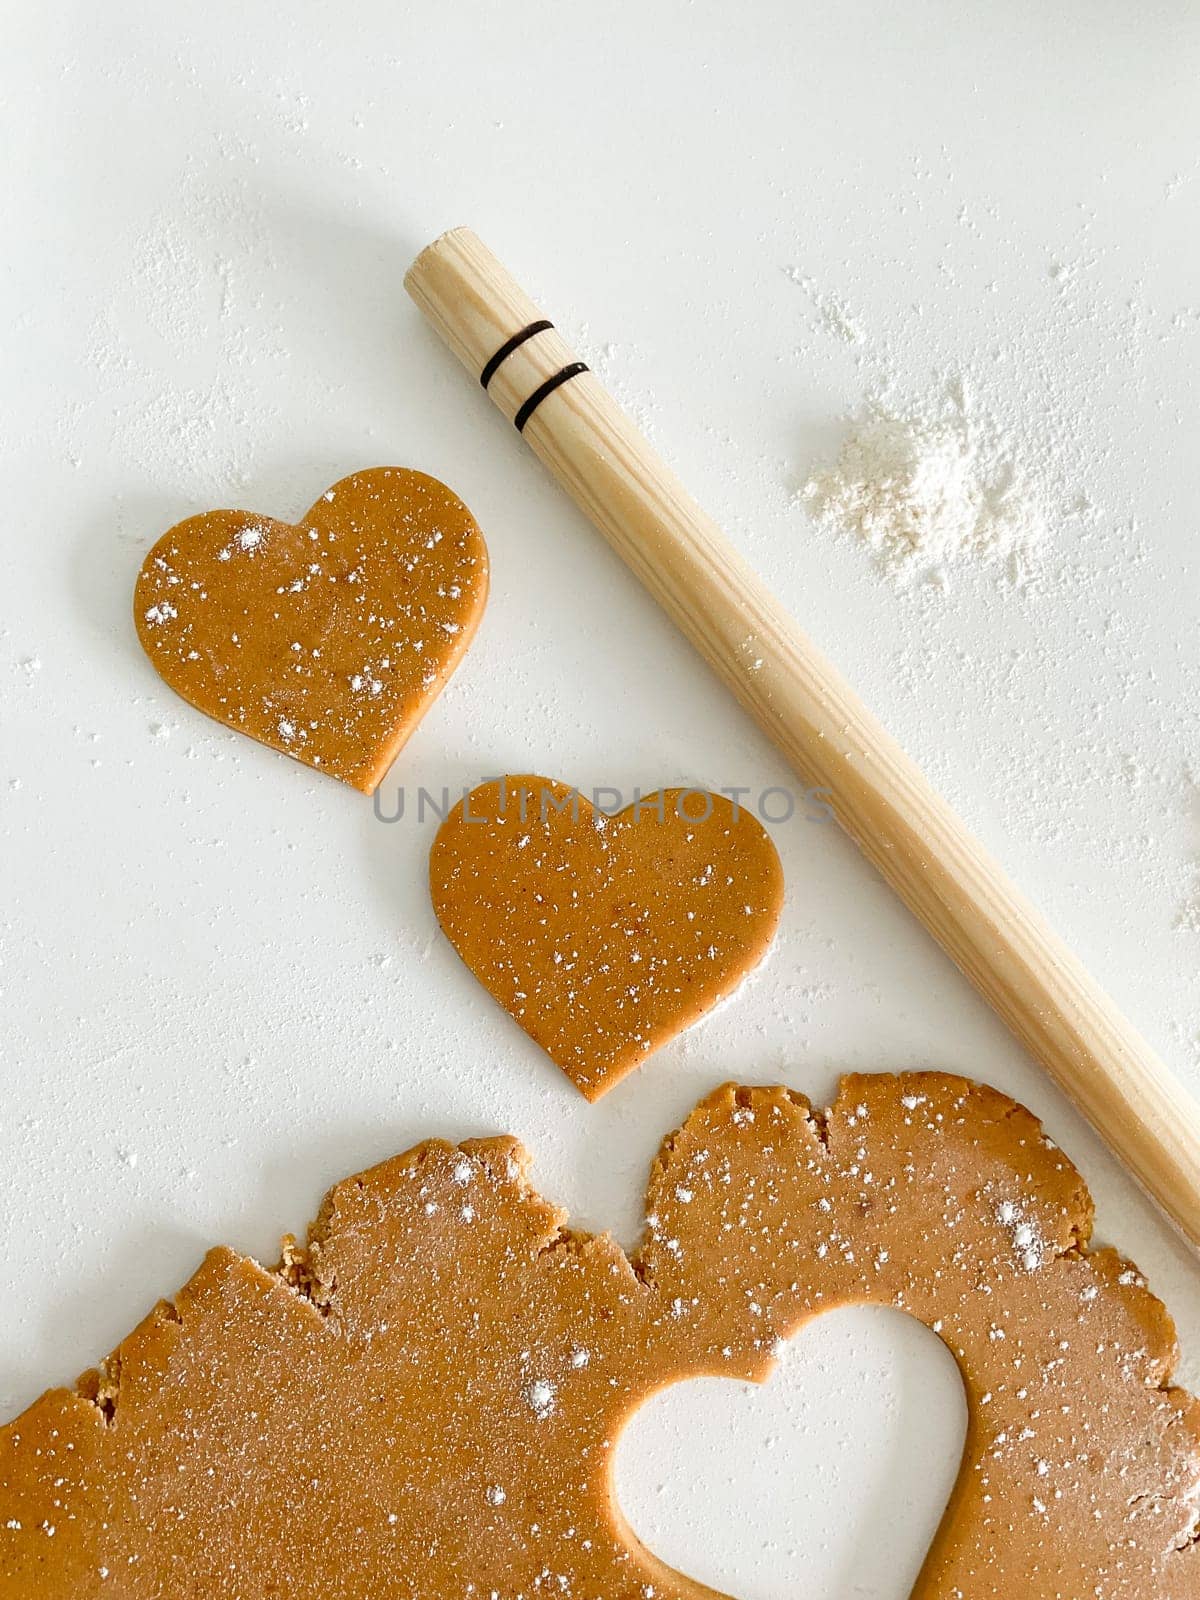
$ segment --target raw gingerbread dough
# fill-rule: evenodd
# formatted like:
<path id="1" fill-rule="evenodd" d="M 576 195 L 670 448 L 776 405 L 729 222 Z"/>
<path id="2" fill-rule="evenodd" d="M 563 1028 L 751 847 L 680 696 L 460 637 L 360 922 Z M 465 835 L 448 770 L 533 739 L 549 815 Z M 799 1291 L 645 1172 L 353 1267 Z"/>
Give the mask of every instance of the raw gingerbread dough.
<path id="1" fill-rule="evenodd" d="M 598 1098 L 634 1067 L 726 996 L 767 953 L 781 913 L 784 886 L 780 857 L 759 821 L 725 797 L 704 791 L 671 789 L 652 794 L 615 815 L 605 815 L 565 783 L 522 774 L 479 786 L 446 818 L 433 845 L 430 866 L 431 893 L 438 920 L 459 955 L 478 979 L 591 1101 Z"/>
<path id="2" fill-rule="evenodd" d="M 1168 1382 L 1176 1352 L 1171 1321 L 1135 1268 L 1111 1250 L 1087 1251 L 1092 1205 L 1082 1180 L 1029 1114 L 996 1092 L 948 1075 L 849 1076 L 827 1115 L 785 1088 L 719 1089 L 664 1144 L 650 1177 L 646 1236 L 631 1260 L 609 1237 L 576 1233 L 526 1185 L 522 1150 L 510 1139 L 425 1144 L 332 1189 L 304 1248 L 289 1240 L 276 1272 L 218 1248 L 171 1304 L 163 1303 L 76 1392 L 51 1390 L 0 1434 L 0 1595 L 5 1600 L 308 1600 L 538 1600 L 697 1600 L 712 1593 L 668 1568 L 637 1542 L 612 1499 L 613 1446 L 630 1415 L 659 1387 L 700 1373 L 764 1379 L 780 1341 L 815 1313 L 854 1301 L 901 1307 L 934 1329 L 958 1359 L 970 1413 L 960 1476 L 914 1592 L 922 1600 L 1191 1600 L 1200 1594 L 1200 1405 Z"/>
<path id="3" fill-rule="evenodd" d="M 356 473 L 329 488 L 297 526 L 238 511 L 216 511 L 180 522 L 159 539 L 142 565 L 133 607 L 140 641 L 161 677 L 186 700 L 214 719 L 371 793 L 462 657 L 479 622 L 487 592 L 487 552 L 479 528 L 462 502 L 440 481 L 409 469 L 381 468 Z"/>

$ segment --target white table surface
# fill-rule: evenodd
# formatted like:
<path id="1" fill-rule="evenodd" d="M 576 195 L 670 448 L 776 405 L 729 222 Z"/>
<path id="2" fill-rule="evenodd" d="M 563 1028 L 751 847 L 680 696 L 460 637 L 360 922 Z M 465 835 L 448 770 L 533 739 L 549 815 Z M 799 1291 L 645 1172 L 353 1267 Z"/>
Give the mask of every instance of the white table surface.
<path id="1" fill-rule="evenodd" d="M 335 477 L 366 464 L 412 464 L 444 478 L 476 512 L 493 552 L 493 595 L 477 644 L 393 771 L 384 793 L 530 768 L 591 784 L 786 784 L 788 772 L 423 325 L 400 287 L 410 257 L 446 226 L 469 221 L 508 262 L 650 428 L 665 455 L 1191 1087 L 1200 1092 L 1200 938 L 1183 913 L 1200 880 L 1200 655 L 1197 651 L 1200 301 L 1200 13 L 1176 3 L 696 3 L 234 4 L 10 4 L 0 18 L 0 142 L 5 204 L 0 430 L 7 482 L 0 559 L 0 980 L 1 1414 L 97 1359 L 218 1240 L 273 1262 L 280 1231 L 302 1229 L 328 1183 L 428 1135 L 513 1130 L 534 1149 L 538 1183 L 583 1223 L 633 1238 L 643 1177 L 658 1141 L 717 1080 L 785 1081 L 823 1101 L 841 1070 L 938 1066 L 983 1077 L 1029 1104 L 1082 1167 L 1099 1202 L 1098 1234 L 1132 1254 L 1177 1315 L 1190 1381 L 1200 1380 L 1200 1271 L 1090 1132 L 835 829 L 780 826 L 789 902 L 772 961 L 735 1002 L 590 1109 L 472 981 L 437 933 L 423 881 L 433 822 L 381 824 L 364 798 L 206 722 L 157 682 L 129 624 L 131 585 L 143 551 L 173 521 L 216 504 L 295 516 Z M 934 1338 L 899 1316 L 863 1311 L 805 1329 L 763 1391 L 713 1383 L 672 1391 L 636 1422 L 620 1457 L 621 1496 L 636 1525 L 669 1559 L 744 1596 L 904 1596 L 953 1476 L 963 1419 L 956 1376 Z M 1057 522 L 1043 581 L 1020 591 L 985 573 L 898 594 L 858 545 L 812 527 L 791 499 L 797 480 L 837 442 L 839 418 L 887 373 L 915 396 L 955 369 L 1028 418 L 1089 513 Z M 839 296 L 865 333 L 857 345 L 837 338 L 813 298 Z"/>

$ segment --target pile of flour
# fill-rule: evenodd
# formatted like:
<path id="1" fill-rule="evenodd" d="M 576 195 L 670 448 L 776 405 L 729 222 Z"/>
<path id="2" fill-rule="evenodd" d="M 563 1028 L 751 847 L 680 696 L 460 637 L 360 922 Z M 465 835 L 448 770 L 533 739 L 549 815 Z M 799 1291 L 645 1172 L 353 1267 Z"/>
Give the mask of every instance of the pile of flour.
<path id="1" fill-rule="evenodd" d="M 880 398 L 869 399 L 853 423 L 835 463 L 810 475 L 799 492 L 808 509 L 822 524 L 857 536 L 876 551 L 886 572 L 907 578 L 920 568 L 942 571 L 957 564 L 1007 562 L 1012 581 L 1020 582 L 1047 538 L 1047 515 L 1038 484 L 1023 470 L 1015 443 L 975 408 L 963 380 L 955 380 L 925 402 L 897 407 Z"/>

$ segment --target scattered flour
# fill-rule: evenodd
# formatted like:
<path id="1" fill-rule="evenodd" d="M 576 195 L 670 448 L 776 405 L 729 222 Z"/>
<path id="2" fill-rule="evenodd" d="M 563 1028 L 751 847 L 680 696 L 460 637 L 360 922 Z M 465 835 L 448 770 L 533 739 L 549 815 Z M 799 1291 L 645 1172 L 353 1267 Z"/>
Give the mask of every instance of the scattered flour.
<path id="1" fill-rule="evenodd" d="M 814 278 L 793 266 L 784 269 L 787 277 L 804 291 L 825 330 L 849 345 L 859 345 L 864 342 L 866 335 L 862 324 L 840 295 L 820 289 Z"/>
<path id="2" fill-rule="evenodd" d="M 1011 1237 L 1013 1249 L 1024 1271 L 1036 1271 L 1051 1254 L 1050 1247 L 1039 1231 L 1035 1222 L 1030 1220 L 1022 1202 L 1004 1198 L 996 1207 L 996 1219 Z"/>
<path id="3" fill-rule="evenodd" d="M 121 241 L 131 266 L 120 292 L 101 308 L 91 328 L 85 359 L 97 376 L 97 388 L 114 415 L 111 449 L 129 472 L 153 477 L 207 503 L 215 493 L 248 481 L 266 428 L 279 416 L 273 388 L 286 382 L 291 363 L 285 335 L 286 302 L 267 303 L 263 284 L 287 282 L 275 249 L 277 232 L 263 208 L 254 153 L 234 141 L 221 141 L 216 150 L 189 157 L 165 206 L 145 218 L 138 232 Z"/>
<path id="4" fill-rule="evenodd" d="M 1189 880 L 1189 885 L 1177 914 L 1174 926 L 1177 931 L 1195 934 L 1200 933 L 1200 856 L 1196 856 L 1185 869 Z M 1189 764 L 1185 769 L 1184 777 L 1188 793 L 1187 816 L 1193 828 L 1200 826 L 1200 771 Z"/>
<path id="5" fill-rule="evenodd" d="M 1048 532 L 1044 495 L 1020 462 L 1017 445 L 974 406 L 964 381 L 956 379 L 930 400 L 897 410 L 880 398 L 869 399 L 852 426 L 834 465 L 809 475 L 799 495 L 820 523 L 856 535 L 876 551 L 886 572 L 904 580 L 920 568 L 941 572 L 957 563 L 1007 563 L 1008 576 L 1019 585 L 1034 564 Z"/>
<path id="6" fill-rule="evenodd" d="M 1200 935 L 1200 856 L 1196 856 L 1191 863 L 1190 872 L 1191 882 L 1177 916 L 1175 926 L 1178 931 Z M 1200 786 L 1195 793 L 1200 801 Z"/>
<path id="7" fill-rule="evenodd" d="M 531 1382 L 525 1390 L 526 1402 L 539 1420 L 543 1420 L 552 1416 L 556 1408 L 557 1385 L 545 1379 L 538 1379 Z"/>

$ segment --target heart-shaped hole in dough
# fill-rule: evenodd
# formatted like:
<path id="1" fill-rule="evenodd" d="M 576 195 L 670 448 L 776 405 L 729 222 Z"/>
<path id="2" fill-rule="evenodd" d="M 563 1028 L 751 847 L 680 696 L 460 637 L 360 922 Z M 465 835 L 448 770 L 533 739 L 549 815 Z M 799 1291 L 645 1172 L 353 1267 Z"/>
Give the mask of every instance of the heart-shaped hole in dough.
<path id="1" fill-rule="evenodd" d="M 966 1393 L 952 1357 L 936 1336 L 914 1318 L 887 1307 L 859 1305 L 834 1310 L 809 1321 L 786 1345 L 777 1368 L 764 1385 L 712 1377 L 689 1379 L 661 1391 L 636 1413 L 622 1435 L 614 1470 L 618 1499 L 632 1531 L 660 1558 L 690 1578 L 741 1600 L 826 1600 L 907 1600 L 945 1508 L 962 1458 L 966 1427 Z"/>

